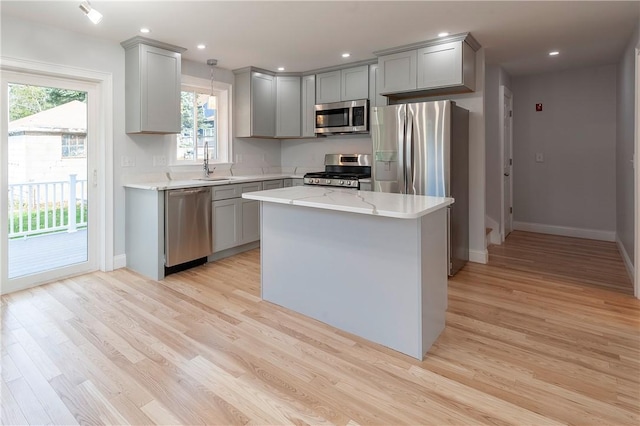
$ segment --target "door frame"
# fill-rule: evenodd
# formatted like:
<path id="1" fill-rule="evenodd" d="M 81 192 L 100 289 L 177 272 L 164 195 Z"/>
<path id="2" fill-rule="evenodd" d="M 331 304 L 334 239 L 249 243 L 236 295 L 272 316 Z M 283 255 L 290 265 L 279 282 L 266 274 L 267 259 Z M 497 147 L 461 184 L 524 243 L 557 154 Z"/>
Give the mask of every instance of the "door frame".
<path id="1" fill-rule="evenodd" d="M 43 77 L 69 79 L 94 84 L 99 103 L 96 105 L 98 113 L 93 124 L 96 136 L 92 144 L 96 156 L 95 167 L 96 173 L 88 172 L 89 184 L 96 184 L 96 210 L 94 220 L 97 226 L 97 267 L 104 272 L 113 270 L 114 235 L 113 190 L 113 78 L 111 73 L 10 57 L 0 57 L 0 72 L 16 72 Z M 13 280 L 13 285 L 4 284 L 7 274 L 7 259 L 8 243 L 7 238 L 0 238 L 0 277 L 2 281 L 0 288 L 0 294 L 8 293 L 42 284 L 42 282 L 26 282 L 22 280 Z M 8 149 L 6 135 L 2 135 L 0 146 L 0 164 L 4 164 L 8 159 Z M 0 223 L 8 223 L 7 200 L 3 196 L 0 200 Z M 7 188 L 9 176 L 5 173 L 0 173 L 0 188 Z M 2 111 L 0 121 L 2 129 L 8 128 L 8 114 Z M 8 100 L 7 90 L 2 90 L 2 108 Z M 0 233 L 4 235 L 5 230 Z"/>
<path id="2" fill-rule="evenodd" d="M 506 218 L 504 213 L 505 211 L 505 203 L 506 201 L 503 178 L 505 158 L 505 144 L 504 119 L 505 95 L 511 98 L 511 106 L 513 111 L 513 94 L 511 90 L 504 85 L 499 85 L 499 152 L 500 162 L 499 166 L 500 170 L 501 183 L 500 188 L 501 206 L 500 221 L 500 241 L 504 243 L 505 237 L 505 228 Z M 513 116 L 510 117 L 511 122 L 509 139 L 511 156 L 513 159 Z M 513 165 L 511 165 L 511 176 L 509 189 L 511 202 L 513 205 Z"/>
<path id="3" fill-rule="evenodd" d="M 636 47 L 635 52 L 635 117 L 634 121 L 635 131 L 635 136 L 633 160 L 634 176 L 634 228 L 635 232 L 634 241 L 634 263 L 633 268 L 634 294 L 636 298 L 640 299 L 640 277 L 638 272 L 640 263 L 640 228 L 639 230 L 640 221 L 639 217 L 640 211 L 640 202 L 639 198 L 640 182 L 640 173 L 638 169 L 638 156 L 640 153 L 640 47 Z"/>

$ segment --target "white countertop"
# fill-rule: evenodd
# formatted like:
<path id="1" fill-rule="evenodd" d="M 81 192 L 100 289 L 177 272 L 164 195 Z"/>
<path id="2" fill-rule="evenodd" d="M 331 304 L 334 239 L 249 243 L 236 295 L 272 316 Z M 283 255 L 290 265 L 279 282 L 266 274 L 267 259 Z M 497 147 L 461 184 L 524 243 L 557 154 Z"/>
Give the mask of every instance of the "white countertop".
<path id="1" fill-rule="evenodd" d="M 128 183 L 122 186 L 127 188 L 131 188 L 156 191 L 200 187 L 213 186 L 252 182 L 292 178 L 303 179 L 303 175 L 277 174 L 263 174 L 265 175 L 243 176 L 212 176 L 212 178 L 221 180 L 201 180 L 195 179 L 173 180 L 169 180 L 158 182 Z"/>
<path id="2" fill-rule="evenodd" d="M 453 203 L 453 198 L 408 195 L 400 194 L 364 191 L 358 191 L 351 189 L 309 186 L 292 187 L 246 193 L 242 194 L 243 198 L 268 202 L 323 209 L 404 219 L 415 219 L 445 207 Z"/>

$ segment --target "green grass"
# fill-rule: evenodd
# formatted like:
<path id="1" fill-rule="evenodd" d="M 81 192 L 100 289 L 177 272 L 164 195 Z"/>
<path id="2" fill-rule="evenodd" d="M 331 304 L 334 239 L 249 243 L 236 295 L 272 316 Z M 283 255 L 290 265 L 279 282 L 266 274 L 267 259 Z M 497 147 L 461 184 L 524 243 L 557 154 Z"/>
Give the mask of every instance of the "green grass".
<path id="1" fill-rule="evenodd" d="M 59 209 L 56 210 L 55 224 L 54 222 L 53 211 L 49 210 L 45 213 L 43 209 L 38 213 L 33 211 L 30 216 L 28 212 L 22 213 L 22 228 L 20 221 L 20 214 L 16 213 L 13 216 L 13 231 L 11 231 L 11 220 L 8 225 L 9 233 L 14 233 L 27 232 L 29 229 L 29 224 L 30 222 L 32 231 L 27 235 L 36 235 L 54 232 L 56 231 L 45 230 L 45 222 L 48 228 L 60 226 L 68 224 L 68 208 L 63 208 L 62 216 L 61 218 Z M 76 209 L 76 223 L 85 222 L 87 221 L 88 213 L 85 207 L 83 218 L 81 215 L 80 205 L 78 205 Z M 80 228 L 86 226 L 77 226 Z"/>

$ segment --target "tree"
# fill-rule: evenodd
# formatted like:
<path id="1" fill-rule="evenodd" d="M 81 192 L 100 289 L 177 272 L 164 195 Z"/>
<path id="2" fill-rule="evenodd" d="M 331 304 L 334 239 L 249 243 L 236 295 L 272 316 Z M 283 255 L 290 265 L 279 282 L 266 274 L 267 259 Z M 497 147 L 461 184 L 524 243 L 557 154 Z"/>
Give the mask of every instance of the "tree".
<path id="1" fill-rule="evenodd" d="M 56 88 L 16 84 L 9 84 L 9 121 L 13 121 L 25 117 L 32 115 L 75 100 L 86 102 L 87 98 L 87 93 L 85 92 Z"/>

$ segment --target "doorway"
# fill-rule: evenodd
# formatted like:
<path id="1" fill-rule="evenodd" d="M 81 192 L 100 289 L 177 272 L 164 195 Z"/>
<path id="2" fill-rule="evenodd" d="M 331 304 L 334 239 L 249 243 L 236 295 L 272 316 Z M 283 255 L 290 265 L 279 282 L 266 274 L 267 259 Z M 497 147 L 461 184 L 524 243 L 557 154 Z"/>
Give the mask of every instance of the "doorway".
<path id="1" fill-rule="evenodd" d="M 3 244 L 2 271 L 3 293 L 10 289 L 26 288 L 40 283 L 96 270 L 98 265 L 97 200 L 97 116 L 99 97 L 96 83 L 17 72 L 3 72 L 2 83 L 3 103 L 8 115 L 7 126 L 3 125 L 2 188 L 6 198 L 2 203 L 7 215 L 7 225 L 2 231 Z"/>
<path id="2" fill-rule="evenodd" d="M 512 154 L 513 146 L 512 142 L 513 128 L 513 95 L 510 89 L 502 84 L 499 89 L 500 129 L 500 151 L 502 170 L 502 176 L 501 199 L 502 203 L 501 213 L 500 234 L 501 242 L 504 242 L 506 237 L 513 231 L 513 210 L 512 206 L 513 194 L 513 165 Z"/>

